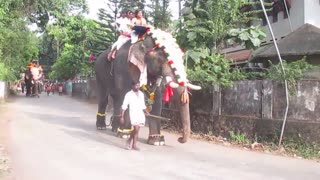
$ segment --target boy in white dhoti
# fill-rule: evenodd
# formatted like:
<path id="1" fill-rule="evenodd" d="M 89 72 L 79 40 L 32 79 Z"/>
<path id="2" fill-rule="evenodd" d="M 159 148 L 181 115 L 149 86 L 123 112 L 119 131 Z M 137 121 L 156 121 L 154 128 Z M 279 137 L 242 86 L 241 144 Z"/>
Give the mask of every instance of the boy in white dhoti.
<path id="1" fill-rule="evenodd" d="M 122 106 L 122 108 L 120 120 L 121 124 L 124 124 L 124 114 L 125 110 L 129 107 L 129 115 L 131 123 L 134 129 L 131 134 L 129 139 L 127 143 L 128 149 L 140 150 L 137 146 L 137 141 L 140 128 L 140 126 L 144 126 L 145 124 L 145 114 L 149 114 L 146 107 L 145 103 L 144 94 L 139 90 L 140 86 L 140 82 L 133 82 L 132 85 L 132 90 L 126 93 Z"/>

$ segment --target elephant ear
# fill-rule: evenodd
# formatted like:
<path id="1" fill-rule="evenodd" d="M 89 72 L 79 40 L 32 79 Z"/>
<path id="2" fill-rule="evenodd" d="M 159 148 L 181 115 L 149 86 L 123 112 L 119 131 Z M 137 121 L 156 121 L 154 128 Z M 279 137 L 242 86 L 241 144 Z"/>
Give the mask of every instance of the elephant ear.
<path id="1" fill-rule="evenodd" d="M 137 66 L 140 71 L 140 72 L 144 72 L 146 65 L 144 58 L 145 58 L 146 50 L 146 49 L 142 42 L 140 42 L 133 44 L 130 48 L 128 57 L 128 61 Z"/>

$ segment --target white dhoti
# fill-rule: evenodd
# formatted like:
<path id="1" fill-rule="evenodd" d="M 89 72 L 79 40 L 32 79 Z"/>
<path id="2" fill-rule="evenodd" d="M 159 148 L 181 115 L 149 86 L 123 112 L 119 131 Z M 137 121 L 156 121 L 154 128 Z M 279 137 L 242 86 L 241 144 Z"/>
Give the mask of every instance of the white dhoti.
<path id="1" fill-rule="evenodd" d="M 112 49 L 117 48 L 118 51 L 126 42 L 130 40 L 130 38 L 126 36 L 121 35 L 117 38 L 119 39 L 112 45 Z"/>
<path id="2" fill-rule="evenodd" d="M 131 124 L 131 125 L 136 126 L 144 126 L 145 124 L 145 115 L 143 110 L 147 108 L 146 107 L 144 99 L 144 95 L 141 91 L 135 92 L 131 90 L 125 96 L 124 101 L 122 105 L 122 109 L 125 110 L 129 107 L 129 113 Z"/>
<path id="3" fill-rule="evenodd" d="M 143 111 L 144 110 L 138 109 L 133 108 L 135 107 L 130 107 L 129 109 L 129 113 L 131 124 L 134 126 L 144 126 L 145 124 L 145 115 Z"/>
<path id="4" fill-rule="evenodd" d="M 133 44 L 137 42 L 139 38 L 139 35 L 136 34 L 134 30 L 131 32 L 131 43 Z"/>

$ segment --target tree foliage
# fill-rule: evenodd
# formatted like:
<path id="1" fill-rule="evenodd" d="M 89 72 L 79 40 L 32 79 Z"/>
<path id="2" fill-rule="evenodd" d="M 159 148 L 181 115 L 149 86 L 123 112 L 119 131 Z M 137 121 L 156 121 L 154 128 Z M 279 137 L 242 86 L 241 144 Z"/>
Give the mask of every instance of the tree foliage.
<path id="1" fill-rule="evenodd" d="M 186 59 L 188 62 L 189 75 L 191 79 L 204 80 L 208 80 L 208 76 L 212 82 L 227 86 L 231 83 L 235 76 L 231 74 L 230 62 L 220 54 L 222 49 L 225 48 L 228 41 L 230 39 L 237 43 L 246 45 L 247 48 L 255 48 L 260 46 L 261 40 L 265 38 L 265 33 L 257 27 L 247 27 L 247 23 L 255 18 L 255 14 L 259 12 L 254 10 L 244 13 L 242 8 L 253 3 L 248 0 L 194 0 L 192 1 L 186 1 L 182 17 L 182 23 L 177 32 L 176 35 L 178 43 L 186 50 Z M 205 76 L 200 75 L 201 71 Z M 238 69 L 232 72 L 238 72 Z"/>
<path id="2" fill-rule="evenodd" d="M 25 15 L 23 10 L 23 5 L 22 1 L 15 1 L 11 0 L 3 1 L 5 0 L 0 0 L 0 65 L 1 63 L 0 69 L 1 79 L 8 80 L 13 80 L 19 77 L 19 73 L 23 72 L 27 63 L 33 58 L 37 57 L 38 53 L 38 44 L 37 37 L 27 27 L 28 24 L 25 20 Z"/>
<path id="3" fill-rule="evenodd" d="M 92 20 L 87 19 L 82 16 L 78 15 L 79 16 L 70 16 L 63 19 L 58 20 L 58 22 L 47 27 L 49 34 L 54 36 L 59 44 L 60 49 L 57 60 L 52 67 L 52 71 L 49 78 L 60 80 L 74 78 L 78 74 L 86 75 L 89 71 L 90 67 L 88 60 L 91 52 L 94 36 L 93 30 L 99 25 Z"/>
<path id="4" fill-rule="evenodd" d="M 266 78 L 272 80 L 281 81 L 282 83 L 283 79 L 286 79 L 288 83 L 288 88 L 290 93 L 292 94 L 296 92 L 296 86 L 297 80 L 298 80 L 302 79 L 305 72 L 313 67 L 312 65 L 306 62 L 306 57 L 305 57 L 300 60 L 294 62 L 288 63 L 284 60 L 283 63 L 283 65 L 286 71 L 285 70 L 286 73 L 284 77 L 283 74 L 280 63 L 276 65 L 272 64 L 269 60 L 269 62 L 271 66 L 266 75 Z"/>
<path id="5" fill-rule="evenodd" d="M 168 8 L 169 6 L 169 0 L 156 0 L 151 3 L 152 4 L 146 5 L 148 6 L 150 10 L 148 11 L 146 11 L 146 13 L 149 19 L 149 23 L 153 25 L 154 27 L 165 30 L 166 29 L 168 28 L 171 22 L 171 13 Z"/>

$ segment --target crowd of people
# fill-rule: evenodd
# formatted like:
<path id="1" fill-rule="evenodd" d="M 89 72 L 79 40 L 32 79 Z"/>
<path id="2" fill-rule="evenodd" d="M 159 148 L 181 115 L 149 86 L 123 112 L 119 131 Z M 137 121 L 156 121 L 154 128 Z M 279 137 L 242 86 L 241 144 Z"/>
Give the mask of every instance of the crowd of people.
<path id="1" fill-rule="evenodd" d="M 63 92 L 63 84 L 61 83 L 47 82 L 44 87 L 48 97 L 50 94 L 51 92 L 53 96 L 57 90 L 58 94 L 59 92 L 59 96 L 62 96 Z"/>

